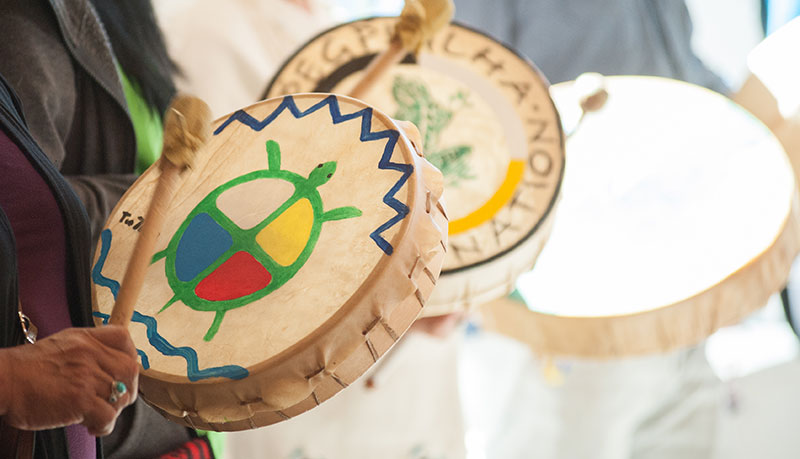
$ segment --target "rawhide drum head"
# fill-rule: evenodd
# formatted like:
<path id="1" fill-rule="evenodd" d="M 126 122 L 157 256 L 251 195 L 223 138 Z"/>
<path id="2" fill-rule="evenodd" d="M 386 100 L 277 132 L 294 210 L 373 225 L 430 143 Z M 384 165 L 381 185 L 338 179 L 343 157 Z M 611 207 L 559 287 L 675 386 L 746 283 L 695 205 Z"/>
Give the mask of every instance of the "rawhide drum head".
<path id="1" fill-rule="evenodd" d="M 185 173 L 174 197 L 129 328 L 141 360 L 140 395 L 170 419 L 199 429 L 240 430 L 271 424 L 311 409 L 351 383 L 391 347 L 419 314 L 437 280 L 444 255 L 447 221 L 439 198 L 443 190 L 441 174 L 426 162 L 393 120 L 359 100 L 328 94 L 301 94 L 266 100 L 217 121 L 210 141 L 199 153 L 195 167 Z M 146 171 L 120 201 L 108 221 L 96 251 L 93 270 L 94 315 L 98 324 L 107 320 L 132 250 L 161 170 L 157 164 Z"/>

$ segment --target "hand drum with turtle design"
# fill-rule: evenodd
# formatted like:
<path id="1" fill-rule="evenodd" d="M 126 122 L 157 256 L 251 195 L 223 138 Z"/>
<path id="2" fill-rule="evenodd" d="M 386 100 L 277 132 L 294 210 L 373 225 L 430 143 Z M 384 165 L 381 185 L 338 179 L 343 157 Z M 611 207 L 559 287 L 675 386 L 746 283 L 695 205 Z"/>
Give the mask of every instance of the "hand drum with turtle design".
<path id="1" fill-rule="evenodd" d="M 267 100 L 217 121 L 210 142 L 199 152 L 196 168 L 185 173 L 171 204 L 129 328 L 141 360 L 140 390 L 142 397 L 170 419 L 199 429 L 240 430 L 270 424 L 296 415 L 324 401 L 359 376 L 390 347 L 417 317 L 436 283 L 445 251 L 447 222 L 440 199 L 443 187 L 441 174 L 425 161 L 393 120 L 356 99 L 326 94 L 302 94 Z M 143 174 L 115 208 L 101 236 L 93 266 L 93 296 L 96 321 L 106 323 L 140 228 L 147 223 L 143 217 L 160 172 L 156 165 Z"/>

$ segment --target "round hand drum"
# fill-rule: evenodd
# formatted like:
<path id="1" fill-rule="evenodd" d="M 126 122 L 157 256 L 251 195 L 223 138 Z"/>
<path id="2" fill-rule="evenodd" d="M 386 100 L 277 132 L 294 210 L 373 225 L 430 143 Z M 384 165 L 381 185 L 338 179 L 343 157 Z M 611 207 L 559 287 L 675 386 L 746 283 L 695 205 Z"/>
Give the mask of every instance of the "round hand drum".
<path id="1" fill-rule="evenodd" d="M 528 307 L 508 298 L 485 306 L 487 326 L 524 341 L 539 353 L 597 358 L 658 352 L 698 343 L 720 327 L 733 324 L 761 306 L 782 287 L 800 245 L 796 189 L 792 171 L 779 143 L 762 123 L 727 98 L 700 87 L 668 79 L 648 77 L 608 77 L 606 81 L 609 97 L 602 111 L 588 114 L 567 145 L 569 158 L 563 188 L 563 196 L 550 240 L 532 271 L 521 276 L 517 287 Z M 553 86 L 552 92 L 567 126 L 580 115 L 568 111 L 576 106 L 571 82 Z"/>
<path id="2" fill-rule="evenodd" d="M 200 152 L 194 169 L 186 173 L 173 199 L 129 329 L 141 359 L 140 395 L 171 420 L 201 429 L 244 430 L 290 418 L 321 403 L 361 375 L 403 334 L 420 312 L 437 279 L 444 256 L 447 222 L 439 197 L 443 190 L 441 174 L 423 159 L 393 120 L 356 99 L 324 94 L 305 94 L 264 101 L 216 122 L 211 140 Z M 159 174 L 158 166 L 150 167 L 118 203 L 102 234 L 93 268 L 93 298 L 97 323 L 107 320 L 135 240 Z"/>
<path id="3" fill-rule="evenodd" d="M 417 57 L 409 56 L 385 75 L 363 99 L 395 118 L 410 121 L 419 127 L 427 159 L 443 172 L 450 221 L 448 251 L 440 279 L 424 311 L 426 315 L 443 314 L 498 298 L 511 290 L 518 275 L 530 269 L 547 237 L 563 173 L 563 138 L 559 118 L 548 92 L 548 84 L 532 64 L 498 42 L 478 32 L 456 24 L 450 24 L 423 47 Z M 302 91 L 349 93 L 373 57 L 388 46 L 396 18 L 373 18 L 353 22 L 330 29 L 310 41 L 283 65 L 267 89 L 267 97 Z"/>
<path id="4" fill-rule="evenodd" d="M 750 111 L 770 128 L 781 142 L 795 170 L 796 178 L 800 177 L 800 87 L 797 83 L 800 78 L 800 62 L 795 58 L 797 45 L 800 40 L 800 18 L 796 18 L 771 34 L 750 52 L 747 59 L 750 74 L 733 98 L 738 103 Z"/>

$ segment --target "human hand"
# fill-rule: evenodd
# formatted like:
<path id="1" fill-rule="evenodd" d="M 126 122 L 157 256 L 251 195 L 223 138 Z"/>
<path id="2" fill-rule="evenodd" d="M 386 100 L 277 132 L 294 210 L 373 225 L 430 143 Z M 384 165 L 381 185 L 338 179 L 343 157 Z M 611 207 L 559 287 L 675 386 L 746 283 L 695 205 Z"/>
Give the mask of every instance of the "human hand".
<path id="1" fill-rule="evenodd" d="M 43 430 L 75 424 L 83 424 L 93 436 L 104 436 L 110 434 L 119 413 L 136 399 L 138 383 L 138 366 L 136 349 L 126 329 L 119 326 L 110 325 L 99 328 L 69 328 L 38 341 L 32 345 L 24 345 L 0 350 L 0 414 L 8 425 L 25 430 Z M 113 404 L 109 401 L 114 381 L 122 381 L 128 390 Z"/>
<path id="2" fill-rule="evenodd" d="M 459 325 L 464 317 L 464 312 L 456 312 L 438 316 L 419 318 L 410 326 L 409 331 L 426 333 L 428 335 L 440 338 L 445 338 Z"/>

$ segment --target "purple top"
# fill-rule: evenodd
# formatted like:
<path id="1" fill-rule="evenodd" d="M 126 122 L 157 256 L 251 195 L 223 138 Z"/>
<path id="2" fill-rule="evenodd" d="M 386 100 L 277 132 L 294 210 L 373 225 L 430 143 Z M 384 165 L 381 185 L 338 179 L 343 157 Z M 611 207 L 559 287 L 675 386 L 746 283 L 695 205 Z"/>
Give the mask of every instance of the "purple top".
<path id="1" fill-rule="evenodd" d="M 15 236 L 18 259 L 19 293 L 23 311 L 38 328 L 40 339 L 71 326 L 66 289 L 66 237 L 60 209 L 48 185 L 16 144 L 0 130 L 0 171 L 4 171 L 0 185 L 0 205 L 8 217 Z M 97 456 L 95 440 L 83 425 L 74 425 L 66 428 L 71 459 L 93 459 Z"/>

